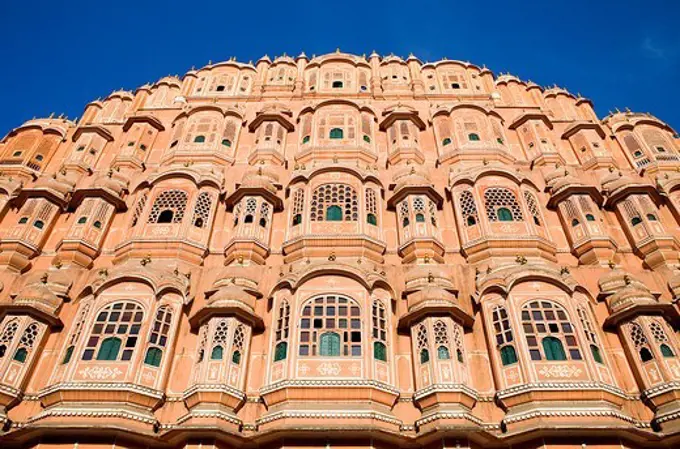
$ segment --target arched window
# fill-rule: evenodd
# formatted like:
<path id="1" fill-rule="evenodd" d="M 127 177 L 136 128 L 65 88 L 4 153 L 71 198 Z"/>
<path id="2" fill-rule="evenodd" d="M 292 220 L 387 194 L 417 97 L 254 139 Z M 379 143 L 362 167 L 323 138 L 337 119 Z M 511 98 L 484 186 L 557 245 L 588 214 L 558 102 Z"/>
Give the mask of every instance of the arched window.
<path id="1" fill-rule="evenodd" d="M 243 324 L 242 326 L 240 323 L 235 330 L 233 338 L 232 353 L 231 359 L 233 364 L 239 365 L 241 361 L 241 357 L 245 349 L 245 342 L 246 336 Z"/>
<path id="2" fill-rule="evenodd" d="M 528 191 L 524 191 L 524 197 L 528 208 L 533 218 L 534 223 L 538 226 L 541 226 L 541 221 L 539 208 L 538 203 L 535 197 L 532 193 Z"/>
<path id="3" fill-rule="evenodd" d="M 425 222 L 425 218 L 423 214 L 421 213 L 417 213 L 415 217 L 416 218 L 416 222 Z"/>
<path id="4" fill-rule="evenodd" d="M 357 221 L 359 212 L 358 199 L 356 192 L 353 187 L 343 184 L 326 184 L 317 187 L 313 194 L 311 203 L 310 214 L 312 221 Z"/>
<path id="5" fill-rule="evenodd" d="M 287 357 L 287 342 L 283 341 L 276 344 L 275 349 L 274 358 L 274 362 L 275 362 L 286 359 Z"/>
<path id="6" fill-rule="evenodd" d="M 580 223 L 578 219 L 574 218 L 571 223 L 572 227 L 575 227 L 579 225 Z"/>
<path id="7" fill-rule="evenodd" d="M 221 144 L 226 147 L 230 147 L 232 146 L 232 142 L 228 139 L 222 139 Z"/>
<path id="8" fill-rule="evenodd" d="M 468 137 L 469 141 L 480 141 L 480 136 L 476 133 L 471 133 L 467 135 L 469 136 Z"/>
<path id="9" fill-rule="evenodd" d="M 503 366 L 509 365 L 517 362 L 517 358 L 516 351 L 514 347 L 514 336 L 511 328 L 508 314 L 504 306 L 496 306 L 492 312 L 492 322 L 495 334 L 496 344 L 499 349 L 501 357 L 501 362 Z"/>
<path id="10" fill-rule="evenodd" d="M 223 351 L 224 351 L 222 346 L 214 346 L 211 353 L 211 360 L 222 360 L 223 358 Z"/>
<path id="11" fill-rule="evenodd" d="M 434 332 L 435 346 L 437 349 L 437 355 L 438 359 L 442 360 L 446 360 L 450 359 L 449 341 L 449 337 L 447 325 L 442 321 L 435 321 L 433 328 Z"/>
<path id="12" fill-rule="evenodd" d="M 656 343 L 659 344 L 659 349 L 663 357 L 675 357 L 674 351 L 672 350 L 670 345 L 670 341 L 664 329 L 664 327 L 660 319 L 654 317 L 654 321 L 650 322 L 649 329 Z"/>
<path id="13" fill-rule="evenodd" d="M 20 362 L 20 363 L 24 363 L 27 357 L 28 351 L 24 348 L 20 348 L 15 352 L 14 359 L 14 360 Z"/>
<path id="14" fill-rule="evenodd" d="M 263 200 L 260 205 L 260 216 L 259 225 L 262 227 L 266 227 L 268 222 L 269 216 L 269 210 L 270 208 L 269 203 Z"/>
<path id="15" fill-rule="evenodd" d="M 15 319 L 6 324 L 0 337 L 0 358 L 4 357 L 8 347 L 11 343 L 15 335 L 18 328 L 18 320 Z"/>
<path id="16" fill-rule="evenodd" d="M 505 188 L 499 187 L 487 188 L 484 194 L 485 208 L 489 222 L 504 221 L 523 221 L 523 216 L 521 209 L 514 193 Z"/>
<path id="17" fill-rule="evenodd" d="M 224 353 L 224 349 L 227 343 L 228 335 L 228 321 L 225 319 L 218 322 L 215 328 L 212 341 L 213 345 L 211 352 L 211 360 L 223 360 Z"/>
<path id="18" fill-rule="evenodd" d="M 560 306 L 550 301 L 533 301 L 524 306 L 521 313 L 523 327 L 530 355 L 532 360 L 567 360 L 567 354 L 571 360 L 583 360 L 572 326 L 564 309 Z M 568 349 L 568 353 L 564 350 L 565 345 Z"/>
<path id="19" fill-rule="evenodd" d="M 342 221 L 342 210 L 339 206 L 335 205 L 331 205 L 333 206 L 328 207 L 326 211 L 326 221 Z"/>
<path id="20" fill-rule="evenodd" d="M 43 229 L 44 227 L 44 222 L 40 220 L 36 220 L 33 225 L 35 227 L 38 229 Z"/>
<path id="21" fill-rule="evenodd" d="M 562 344 L 560 340 L 554 337 L 549 336 L 543 338 L 542 343 L 546 360 L 554 361 L 555 360 L 568 360 Z"/>
<path id="22" fill-rule="evenodd" d="M 197 135 L 194 139 L 194 143 L 204 143 L 205 141 L 205 136 L 203 135 Z"/>
<path id="23" fill-rule="evenodd" d="M 142 213 L 146 203 L 147 198 L 147 194 L 146 192 L 140 196 L 136 204 L 133 214 L 132 220 L 130 226 L 132 227 L 136 226 L 137 223 L 141 214 Z"/>
<path id="24" fill-rule="evenodd" d="M 366 201 L 367 223 L 373 225 L 377 225 L 377 203 L 375 190 L 370 188 L 365 191 L 366 197 Z"/>
<path id="25" fill-rule="evenodd" d="M 254 197 L 249 197 L 246 201 L 244 223 L 248 224 L 254 222 L 254 217 L 256 213 L 257 209 L 257 201 Z"/>
<path id="26" fill-rule="evenodd" d="M 518 359 L 514 346 L 510 345 L 507 345 L 500 348 L 501 362 L 503 366 L 511 365 L 512 364 L 517 363 Z"/>
<path id="27" fill-rule="evenodd" d="M 148 341 L 149 347 L 144 362 L 145 364 L 157 367 L 160 366 L 163 352 L 167 345 L 168 341 L 168 337 L 172 320 L 172 310 L 167 306 L 163 306 L 158 309 L 153 325 L 150 332 Z"/>
<path id="28" fill-rule="evenodd" d="M 408 217 L 404 217 L 402 221 L 403 228 L 409 226 L 410 222 L 410 221 Z"/>
<path id="29" fill-rule="evenodd" d="M 587 221 L 593 222 L 596 221 L 594 215 L 590 214 L 586 214 L 585 216 Z"/>
<path id="30" fill-rule="evenodd" d="M 338 335 L 339 355 L 346 356 L 362 356 L 361 312 L 359 306 L 349 298 L 335 295 L 326 295 L 314 299 L 308 302 L 303 308 L 300 322 L 299 351 L 299 356 L 316 356 L 321 355 L 321 336 L 326 333 Z M 329 336 L 327 345 L 332 343 L 333 336 Z M 333 346 L 326 346 L 328 351 Z"/>
<path id="31" fill-rule="evenodd" d="M 192 222 L 195 227 L 202 228 L 206 227 L 208 225 L 209 219 L 212 203 L 212 196 L 207 192 L 201 192 L 198 196 L 196 202 L 192 219 Z"/>
<path id="32" fill-rule="evenodd" d="M 476 225 L 478 221 L 478 215 L 476 206 L 473 195 L 471 191 L 462 191 L 459 197 L 459 200 L 461 213 L 465 220 L 465 222 L 468 227 Z"/>
<path id="33" fill-rule="evenodd" d="M 332 88 L 343 88 L 344 85 L 342 81 L 333 81 L 332 86 Z"/>
<path id="34" fill-rule="evenodd" d="M 174 214 L 175 213 L 171 210 L 163 210 L 159 215 L 157 223 L 161 224 L 162 223 L 172 223 Z"/>
<path id="35" fill-rule="evenodd" d="M 631 224 L 634 226 L 640 224 L 642 221 L 640 217 L 633 217 L 631 220 Z"/>
<path id="36" fill-rule="evenodd" d="M 310 142 L 310 137 L 311 136 L 308 135 L 304 136 L 302 140 L 302 144 L 306 144 Z"/>
<path id="37" fill-rule="evenodd" d="M 372 336 L 374 340 L 374 359 L 382 361 L 387 361 L 387 311 L 382 303 L 377 299 L 373 301 L 372 310 Z"/>
<path id="38" fill-rule="evenodd" d="M 29 352 L 33 347 L 35 343 L 40 332 L 39 328 L 37 323 L 34 322 L 26 327 L 22 335 L 17 349 L 14 355 L 13 359 L 21 363 L 25 362 L 28 356 Z"/>
<path id="39" fill-rule="evenodd" d="M 420 361 L 421 365 L 422 364 L 429 362 L 430 358 L 429 353 L 429 341 L 427 329 L 424 324 L 420 324 L 417 329 L 416 338 L 417 347 Z"/>
<path id="40" fill-rule="evenodd" d="M 293 195 L 293 208 L 292 212 L 293 216 L 292 223 L 294 226 L 302 223 L 302 214 L 304 210 L 304 190 L 298 188 Z"/>
<path id="41" fill-rule="evenodd" d="M 498 218 L 498 221 L 513 221 L 513 217 L 512 214 L 509 209 L 505 207 L 502 207 L 497 209 L 496 213 Z"/>
<path id="42" fill-rule="evenodd" d="M 340 128 L 334 128 L 330 130 L 329 137 L 331 139 L 343 139 L 344 137 L 344 133 L 342 129 Z"/>
<path id="43" fill-rule="evenodd" d="M 326 332 L 321 335 L 320 339 L 319 348 L 319 356 L 340 356 L 340 335 L 334 332 Z"/>
<path id="44" fill-rule="evenodd" d="M 69 337 L 68 344 L 66 351 L 61 363 L 65 364 L 69 363 L 72 357 L 73 353 L 75 349 L 75 345 L 78 341 L 80 337 L 85 320 L 89 312 L 91 305 L 90 303 L 85 303 L 82 307 L 75 322 L 73 329 Z M 0 343 L 2 340 L 0 337 Z"/>
<path id="45" fill-rule="evenodd" d="M 289 303 L 285 300 L 283 300 L 280 305 L 276 327 L 275 339 L 276 343 L 274 361 L 283 360 L 287 358 L 287 353 L 289 333 L 290 308 Z"/>
<path id="46" fill-rule="evenodd" d="M 21 217 L 18 222 L 18 224 L 23 224 L 27 223 L 28 219 L 28 217 Z"/>
<path id="47" fill-rule="evenodd" d="M 375 343 L 374 341 L 374 359 L 376 360 L 383 361 L 387 361 L 387 351 L 386 346 L 384 343 L 376 341 Z"/>
<path id="48" fill-rule="evenodd" d="M 448 138 L 444 138 L 442 142 L 442 146 L 446 146 L 452 143 L 451 139 L 447 137 Z"/>
<path id="49" fill-rule="evenodd" d="M 97 360 L 112 361 L 117 360 L 121 345 L 122 341 L 116 337 L 109 337 L 103 340 L 96 357 Z"/>
<path id="50" fill-rule="evenodd" d="M 657 221 L 657 217 L 653 214 L 647 214 L 646 216 L 649 221 Z"/>
<path id="51" fill-rule="evenodd" d="M 82 360 L 92 360 L 96 354 L 97 360 L 119 360 L 126 361 L 131 359 L 138 340 L 144 316 L 143 309 L 135 302 L 122 301 L 108 305 L 97 314 L 94 325 L 82 356 Z M 113 334 L 117 337 L 107 337 Z"/>
<path id="52" fill-rule="evenodd" d="M 80 224 L 85 224 L 87 221 L 87 217 L 81 217 L 79 218 L 77 223 Z"/>
<path id="53" fill-rule="evenodd" d="M 577 309 L 577 313 L 581 322 L 582 327 L 584 330 L 587 340 L 590 344 L 591 353 L 594 360 L 598 363 L 604 363 L 601 352 L 599 347 L 597 334 L 594 327 L 591 323 L 588 312 L 584 306 L 578 306 Z"/>
<path id="54" fill-rule="evenodd" d="M 169 190 L 161 193 L 156 199 L 149 214 L 148 223 L 181 223 L 186 208 L 187 200 L 187 193 L 180 190 Z"/>
<path id="55" fill-rule="evenodd" d="M 636 323 L 630 323 L 628 327 L 629 327 L 629 335 L 632 342 L 639 355 L 642 362 L 652 361 L 654 357 L 650 349 L 648 341 L 641 326 Z"/>

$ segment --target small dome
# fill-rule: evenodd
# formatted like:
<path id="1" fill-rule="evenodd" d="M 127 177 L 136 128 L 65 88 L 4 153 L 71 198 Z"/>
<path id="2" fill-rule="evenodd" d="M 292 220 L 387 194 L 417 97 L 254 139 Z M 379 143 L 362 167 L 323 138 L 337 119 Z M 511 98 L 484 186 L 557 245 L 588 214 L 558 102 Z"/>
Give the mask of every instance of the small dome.
<path id="1" fill-rule="evenodd" d="M 639 184 L 639 181 L 635 179 L 631 176 L 620 171 L 613 170 L 607 175 L 603 179 L 601 183 L 602 190 L 610 194 L 614 192 L 623 187 L 630 186 L 630 185 Z"/>
<path id="2" fill-rule="evenodd" d="M 254 311 L 255 303 L 255 298 L 251 295 L 247 293 L 241 288 L 235 285 L 220 287 L 206 302 L 206 307 L 211 307 L 211 308 L 228 306 L 238 302 L 237 307 L 246 307 L 252 312 Z"/>
<path id="3" fill-rule="evenodd" d="M 420 186 L 426 186 L 431 187 L 433 184 L 427 172 L 421 169 L 416 169 L 415 165 L 409 168 L 396 173 L 393 179 L 396 184 L 395 191 L 396 192 L 407 187 Z"/>
<path id="4" fill-rule="evenodd" d="M 552 193 L 554 193 L 568 186 L 580 186 L 584 185 L 582 181 L 569 173 L 569 170 L 563 167 L 556 167 L 555 169 L 547 173 L 544 177 L 545 180 Z"/>
<path id="5" fill-rule="evenodd" d="M 257 170 L 251 171 L 245 174 L 240 187 L 249 188 L 262 188 L 272 193 L 276 193 L 277 189 L 276 184 L 278 184 L 278 176 L 270 169 L 259 167 Z"/>

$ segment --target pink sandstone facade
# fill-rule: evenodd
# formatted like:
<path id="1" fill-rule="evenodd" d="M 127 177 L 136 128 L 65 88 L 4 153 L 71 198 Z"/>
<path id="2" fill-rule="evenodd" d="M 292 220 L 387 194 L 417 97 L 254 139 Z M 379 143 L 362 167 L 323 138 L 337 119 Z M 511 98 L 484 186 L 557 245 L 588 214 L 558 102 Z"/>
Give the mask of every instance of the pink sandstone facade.
<path id="1" fill-rule="evenodd" d="M 91 102 L 78 122 L 54 117 L 30 120 L 0 140 L 0 446 L 4 448 L 218 448 L 402 448 L 624 449 L 680 447 L 680 341 L 677 333 L 680 292 L 680 140 L 671 127 L 648 113 L 616 112 L 600 120 L 587 99 L 459 61 L 351 55 L 338 52 L 320 56 L 262 58 L 254 65 L 229 60 Z"/>

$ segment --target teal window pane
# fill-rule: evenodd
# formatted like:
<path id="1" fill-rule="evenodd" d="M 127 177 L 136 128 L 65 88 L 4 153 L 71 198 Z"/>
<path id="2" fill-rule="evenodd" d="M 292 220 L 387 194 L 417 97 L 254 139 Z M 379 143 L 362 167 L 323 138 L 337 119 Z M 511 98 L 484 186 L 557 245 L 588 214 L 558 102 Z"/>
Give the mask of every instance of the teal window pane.
<path id="1" fill-rule="evenodd" d="M 211 359 L 214 360 L 222 360 L 223 358 L 223 348 L 220 346 L 215 346 L 212 350 L 211 355 Z"/>
<path id="2" fill-rule="evenodd" d="M 320 342 L 320 356 L 340 356 L 340 336 L 336 333 L 330 332 L 321 335 Z"/>
<path id="3" fill-rule="evenodd" d="M 383 361 L 387 361 L 387 353 L 385 344 L 381 342 L 375 342 L 374 345 L 374 358 L 377 360 Z"/>
<path id="4" fill-rule="evenodd" d="M 162 351 L 158 348 L 149 348 L 146 354 L 145 358 L 144 363 L 148 365 L 157 367 L 160 366 L 162 355 Z"/>
<path id="5" fill-rule="evenodd" d="M 566 360 L 567 358 L 562 344 L 560 340 L 554 337 L 545 337 L 542 341 L 544 352 L 547 360 Z"/>
<path id="6" fill-rule="evenodd" d="M 444 346 L 440 346 L 437 350 L 438 359 L 443 360 L 449 360 L 450 358 L 450 353 L 448 348 Z"/>
<path id="7" fill-rule="evenodd" d="M 285 342 L 281 342 L 276 345 L 275 349 L 274 362 L 275 362 L 286 359 L 287 357 L 287 343 Z"/>
<path id="8" fill-rule="evenodd" d="M 497 216 L 499 221 L 513 221 L 513 217 L 511 212 L 508 208 L 502 207 L 497 210 Z"/>
<path id="9" fill-rule="evenodd" d="M 331 205 L 333 206 L 328 207 L 326 211 L 326 220 L 329 221 L 342 221 L 342 210 L 339 206 L 335 205 Z"/>
<path id="10" fill-rule="evenodd" d="M 501 348 L 500 352 L 502 365 L 504 366 L 513 364 L 517 362 L 517 355 L 514 347 L 509 345 Z"/>
<path id="11" fill-rule="evenodd" d="M 330 130 L 330 134 L 329 135 L 330 139 L 343 139 L 344 133 L 342 129 L 338 128 L 334 128 Z"/>
<path id="12" fill-rule="evenodd" d="M 104 340 L 101 345 L 98 353 L 96 359 L 101 360 L 110 361 L 117 360 L 118 355 L 121 345 L 121 340 L 115 337 L 111 337 Z"/>

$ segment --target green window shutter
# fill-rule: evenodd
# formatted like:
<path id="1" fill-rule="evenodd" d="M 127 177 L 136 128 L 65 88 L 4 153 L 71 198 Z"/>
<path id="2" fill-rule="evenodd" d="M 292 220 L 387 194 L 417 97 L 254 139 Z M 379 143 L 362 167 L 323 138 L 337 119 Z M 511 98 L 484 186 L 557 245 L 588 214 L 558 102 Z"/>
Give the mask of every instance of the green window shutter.
<path id="1" fill-rule="evenodd" d="M 387 361 L 386 345 L 381 342 L 374 342 L 374 358 L 377 360 L 383 361 Z"/>
<path id="2" fill-rule="evenodd" d="M 146 354 L 145 358 L 144 363 L 148 365 L 157 367 L 160 366 L 162 355 L 162 351 L 158 348 L 149 348 Z"/>
<path id="3" fill-rule="evenodd" d="M 375 215 L 371 213 L 370 212 L 367 216 L 367 220 L 368 224 L 375 225 L 377 225 L 377 219 Z"/>
<path id="4" fill-rule="evenodd" d="M 591 352 L 595 361 L 598 363 L 602 364 L 603 360 L 601 355 L 600 350 L 596 345 L 591 345 L 590 348 L 591 348 Z"/>
<path id="5" fill-rule="evenodd" d="M 516 352 L 513 346 L 508 345 L 503 347 L 500 351 L 502 364 L 504 366 L 516 363 L 517 361 L 517 357 Z"/>
<path id="6" fill-rule="evenodd" d="M 542 342 L 545 354 L 547 360 L 566 360 L 566 354 L 560 340 L 554 337 L 545 337 Z"/>
<path id="7" fill-rule="evenodd" d="M 285 342 L 281 342 L 276 345 L 275 349 L 274 362 L 275 362 L 286 359 L 287 357 L 287 343 Z"/>
<path id="8" fill-rule="evenodd" d="M 497 216 L 499 221 L 513 221 L 513 219 L 512 214 L 510 210 L 504 207 L 497 209 Z"/>
<path id="9" fill-rule="evenodd" d="M 117 359 L 118 355 L 121 345 L 121 340 L 116 337 L 112 337 L 105 339 L 102 343 L 96 358 L 98 360 L 113 361 Z"/>
<path id="10" fill-rule="evenodd" d="M 28 353 L 26 349 L 25 348 L 21 348 L 16 351 L 16 352 L 14 356 L 14 360 L 19 362 L 24 363 L 27 357 Z"/>
<path id="11" fill-rule="evenodd" d="M 222 360 L 223 358 L 223 348 L 220 346 L 215 346 L 212 350 L 211 355 L 211 359 L 214 360 Z"/>
<path id="12" fill-rule="evenodd" d="M 420 353 L 420 363 L 423 364 L 429 362 L 429 351 L 426 349 L 422 349 Z"/>
<path id="13" fill-rule="evenodd" d="M 448 348 L 444 346 L 439 346 L 437 349 L 438 359 L 443 360 L 449 360 L 450 358 L 450 353 Z"/>
<path id="14" fill-rule="evenodd" d="M 424 222 L 425 220 L 424 215 L 419 213 L 420 214 L 416 214 L 415 219 L 416 217 L 416 222 Z"/>
<path id="15" fill-rule="evenodd" d="M 340 128 L 334 128 L 330 130 L 330 134 L 329 135 L 330 139 L 343 139 L 344 133 L 342 129 Z"/>
<path id="16" fill-rule="evenodd" d="M 660 350 L 663 356 L 666 357 L 673 357 L 675 356 L 672 350 L 668 345 L 664 344 L 663 344 L 660 346 Z"/>
<path id="17" fill-rule="evenodd" d="M 232 362 L 237 365 L 239 365 L 241 360 L 241 352 L 237 350 L 233 352 L 232 357 Z"/>
<path id="18" fill-rule="evenodd" d="M 340 336 L 336 333 L 329 332 L 322 335 L 320 339 L 320 356 L 340 356 Z"/>
<path id="19" fill-rule="evenodd" d="M 71 360 L 74 349 L 74 346 L 69 346 L 66 351 L 65 355 L 62 361 L 62 364 L 67 364 Z"/>
<path id="20" fill-rule="evenodd" d="M 339 206 L 335 205 L 331 205 L 333 206 L 328 207 L 326 211 L 326 220 L 329 221 L 342 221 L 342 210 Z"/>

